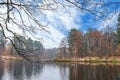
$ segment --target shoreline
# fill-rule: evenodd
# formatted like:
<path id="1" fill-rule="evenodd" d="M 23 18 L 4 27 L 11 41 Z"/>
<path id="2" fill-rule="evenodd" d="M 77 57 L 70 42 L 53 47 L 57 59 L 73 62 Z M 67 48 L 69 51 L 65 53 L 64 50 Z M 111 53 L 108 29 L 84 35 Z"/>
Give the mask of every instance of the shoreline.
<path id="1" fill-rule="evenodd" d="M 101 58 L 97 57 L 88 57 L 90 58 L 86 57 L 82 57 L 84 58 L 57 58 L 53 60 L 56 62 L 78 62 L 91 63 L 120 63 L 120 57 L 111 57 L 107 58 L 105 57 Z"/>
<path id="2" fill-rule="evenodd" d="M 0 56 L 0 60 L 24 60 L 26 59 L 20 56 Z M 40 61 L 43 62 L 54 61 L 53 59 L 42 59 L 39 57 L 26 57 L 32 60 L 31 61 L 35 62 L 38 61 L 36 62 Z"/>
<path id="3" fill-rule="evenodd" d="M 0 60 L 23 60 L 23 58 L 19 56 L 0 56 Z"/>
<path id="4" fill-rule="evenodd" d="M 119 63 L 120 65 L 120 57 L 108 57 L 110 58 L 106 57 L 101 57 L 103 58 L 95 57 L 90 57 L 76 58 L 62 58 L 48 59 L 36 59 L 35 57 L 31 57 L 32 60 L 35 61 L 50 62 L 48 61 L 52 62 L 50 61 L 55 62 L 68 62 L 72 63 L 73 62 L 77 62 L 90 63 Z M 24 58 L 19 56 L 0 56 L 0 60 L 24 60 Z"/>

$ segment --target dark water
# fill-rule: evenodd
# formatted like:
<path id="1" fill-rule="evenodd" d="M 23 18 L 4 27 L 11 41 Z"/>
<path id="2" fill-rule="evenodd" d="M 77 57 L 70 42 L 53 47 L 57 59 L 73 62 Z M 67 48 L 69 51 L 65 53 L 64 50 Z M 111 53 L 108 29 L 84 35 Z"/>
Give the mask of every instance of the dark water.
<path id="1" fill-rule="evenodd" d="M 52 63 L 54 62 L 44 63 L 40 62 L 38 63 L 34 63 L 34 65 L 33 66 L 27 62 L 23 61 L 0 61 L 0 80 L 120 80 L 120 65 L 101 64 L 94 65 L 92 64 L 88 64 L 72 63 L 73 64 L 65 63 Z"/>

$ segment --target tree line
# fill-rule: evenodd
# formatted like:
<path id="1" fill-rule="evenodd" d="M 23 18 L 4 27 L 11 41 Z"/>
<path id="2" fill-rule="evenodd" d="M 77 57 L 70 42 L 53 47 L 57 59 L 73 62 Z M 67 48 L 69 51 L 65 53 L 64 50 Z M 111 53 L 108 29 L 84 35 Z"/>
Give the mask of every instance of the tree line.
<path id="1" fill-rule="evenodd" d="M 105 57 L 120 56 L 120 13 L 118 17 L 118 21 L 117 28 L 114 30 L 113 28 L 109 26 L 106 27 L 102 30 L 101 31 L 96 29 L 90 28 L 89 27 L 86 33 L 83 33 L 83 32 L 76 29 L 71 29 L 69 33 L 67 38 L 62 39 L 61 44 L 59 44 L 63 46 L 60 46 L 58 54 L 62 56 L 63 57 L 88 57 L 86 56 L 91 57 Z"/>
<path id="2" fill-rule="evenodd" d="M 44 48 L 41 42 L 39 41 L 33 40 L 30 38 L 25 38 L 25 37 L 20 35 L 16 35 L 16 36 L 10 38 L 13 40 L 14 44 L 19 51 L 20 52 L 26 56 L 41 56 L 43 53 Z M 1 29 L 0 31 L 0 54 L 3 55 L 18 55 L 16 49 L 15 49 L 10 41 L 5 39 L 5 36 L 4 38 L 3 33 Z"/>
<path id="3" fill-rule="evenodd" d="M 75 7 L 81 12 L 87 12 L 91 14 L 100 19 L 103 19 L 107 17 L 109 13 L 110 14 L 113 14 L 110 16 L 114 16 L 119 10 L 119 6 L 120 2 L 115 0 L 111 1 L 107 0 L 108 1 L 100 0 L 95 1 L 93 0 L 74 0 L 61 0 L 63 1 L 57 0 L 23 0 L 0 0 L 0 8 L 1 10 L 0 14 L 0 18 L 1 22 L 0 23 L 0 27 L 4 34 L 4 37 L 8 39 L 9 39 L 12 44 L 12 45 L 19 55 L 24 56 L 24 54 L 20 52 L 22 51 L 16 47 L 12 38 L 11 40 L 9 36 L 8 38 L 6 34 L 5 35 L 5 30 L 14 36 L 16 36 L 16 31 L 15 33 L 14 29 L 11 29 L 9 24 L 13 25 L 16 27 L 14 28 L 19 28 L 26 37 L 28 36 L 27 33 L 31 34 L 33 37 L 39 40 L 39 38 L 35 36 L 37 32 L 42 30 L 48 32 L 50 31 L 46 30 L 47 23 L 45 21 L 44 25 L 40 18 L 45 15 L 46 11 L 54 11 L 58 9 L 60 7 L 65 10 L 69 12 L 69 10 L 72 10 L 68 7 Z"/>

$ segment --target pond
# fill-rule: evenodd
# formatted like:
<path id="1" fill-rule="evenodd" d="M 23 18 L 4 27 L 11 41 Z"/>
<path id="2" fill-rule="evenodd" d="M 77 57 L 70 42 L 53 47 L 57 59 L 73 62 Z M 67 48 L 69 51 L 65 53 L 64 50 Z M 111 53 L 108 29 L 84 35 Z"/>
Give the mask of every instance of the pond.
<path id="1" fill-rule="evenodd" d="M 0 80 L 120 80 L 120 65 L 110 64 L 90 64 L 74 63 L 61 63 L 47 62 L 43 62 L 33 63 L 33 66 L 29 63 L 25 61 L 0 61 Z"/>

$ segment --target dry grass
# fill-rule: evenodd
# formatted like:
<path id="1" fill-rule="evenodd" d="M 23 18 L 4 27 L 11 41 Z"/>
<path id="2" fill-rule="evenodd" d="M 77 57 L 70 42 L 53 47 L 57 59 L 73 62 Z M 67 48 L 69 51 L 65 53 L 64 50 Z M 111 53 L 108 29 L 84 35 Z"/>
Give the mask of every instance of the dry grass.
<path id="1" fill-rule="evenodd" d="M 102 62 L 107 63 L 107 62 L 114 63 L 120 63 L 120 57 L 108 57 L 110 58 L 102 57 L 103 58 L 95 57 L 84 57 L 82 58 L 58 58 L 54 59 L 54 61 L 63 62 L 83 62 L 88 63 L 86 62 L 93 63 L 104 63 Z"/>

